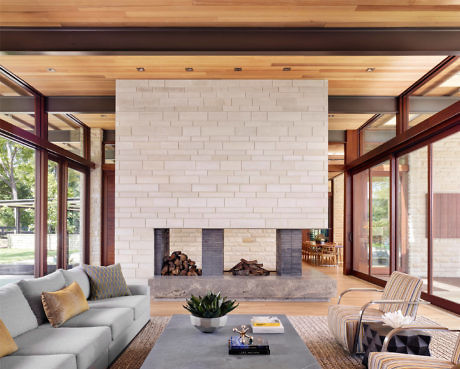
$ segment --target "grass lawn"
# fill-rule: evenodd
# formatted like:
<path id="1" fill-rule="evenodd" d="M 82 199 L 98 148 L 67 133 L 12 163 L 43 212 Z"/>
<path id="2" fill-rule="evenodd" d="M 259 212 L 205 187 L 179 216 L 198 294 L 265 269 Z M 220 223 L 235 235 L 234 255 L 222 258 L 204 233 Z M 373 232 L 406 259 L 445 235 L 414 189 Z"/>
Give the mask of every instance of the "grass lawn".
<path id="1" fill-rule="evenodd" d="M 0 264 L 9 264 L 16 263 L 22 261 L 32 261 L 33 264 L 34 256 L 34 250 L 26 249 L 18 249 L 4 248 L 0 248 Z M 56 250 L 48 250 L 48 257 L 56 257 Z M 70 252 L 70 254 L 77 254 L 79 253 L 78 249 Z"/>

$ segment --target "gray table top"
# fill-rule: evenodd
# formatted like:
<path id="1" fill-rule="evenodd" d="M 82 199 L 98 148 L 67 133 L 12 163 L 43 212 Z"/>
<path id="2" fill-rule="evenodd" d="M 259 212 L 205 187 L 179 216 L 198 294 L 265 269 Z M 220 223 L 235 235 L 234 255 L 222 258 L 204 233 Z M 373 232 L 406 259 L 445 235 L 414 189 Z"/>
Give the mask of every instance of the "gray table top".
<path id="1" fill-rule="evenodd" d="M 278 315 L 284 326 L 285 334 L 259 334 L 255 335 L 268 339 L 271 355 L 228 355 L 228 339 L 233 335 L 232 328 L 237 327 L 243 324 L 249 325 L 252 315 L 229 314 L 227 325 L 215 332 L 206 334 L 201 332 L 191 325 L 189 315 L 173 315 L 169 323 L 142 365 L 141 369 L 239 369 L 243 368 L 258 369 L 320 369 L 320 366 L 297 333 L 285 315 Z"/>

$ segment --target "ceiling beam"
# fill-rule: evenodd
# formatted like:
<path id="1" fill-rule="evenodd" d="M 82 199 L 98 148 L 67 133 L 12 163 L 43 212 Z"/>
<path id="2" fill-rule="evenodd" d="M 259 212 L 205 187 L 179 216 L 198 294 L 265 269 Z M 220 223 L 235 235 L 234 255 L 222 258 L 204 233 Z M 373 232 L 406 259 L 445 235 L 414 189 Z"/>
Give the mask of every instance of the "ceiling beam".
<path id="1" fill-rule="evenodd" d="M 50 113 L 101 114 L 106 114 L 115 113 L 115 96 L 47 96 L 45 110 Z M 397 98 L 388 96 L 329 96 L 328 101 L 330 114 L 362 114 L 397 113 Z M 432 96 L 415 96 L 410 98 L 410 113 L 419 113 L 438 112 L 458 101 L 459 97 L 445 96 L 440 97 Z M 0 113 L 34 113 L 34 101 L 33 97 L 25 96 L 0 96 Z"/>
<path id="2" fill-rule="evenodd" d="M 254 27 L 250 28 L 212 27 L 204 28 L 200 27 L 116 28 L 47 28 L 0 27 L 0 52 L 34 54 L 47 52 L 97 54 L 157 55 L 280 55 L 460 55 L 460 28 L 266 28 Z"/>

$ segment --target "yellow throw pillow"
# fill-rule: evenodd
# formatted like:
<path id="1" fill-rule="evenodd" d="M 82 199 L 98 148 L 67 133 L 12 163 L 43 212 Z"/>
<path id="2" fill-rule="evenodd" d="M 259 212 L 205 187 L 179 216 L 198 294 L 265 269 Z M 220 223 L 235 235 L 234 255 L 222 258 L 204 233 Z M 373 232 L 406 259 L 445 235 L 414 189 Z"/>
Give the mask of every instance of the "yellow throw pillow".
<path id="1" fill-rule="evenodd" d="M 18 350 L 18 348 L 10 333 L 6 327 L 2 320 L 0 320 L 0 358 L 8 355 L 13 353 Z"/>
<path id="2" fill-rule="evenodd" d="M 85 311 L 89 310 L 89 306 L 84 294 L 78 283 L 74 282 L 67 287 L 55 292 L 42 292 L 41 297 L 45 313 L 50 323 L 54 327 L 58 327 L 71 318 Z"/>

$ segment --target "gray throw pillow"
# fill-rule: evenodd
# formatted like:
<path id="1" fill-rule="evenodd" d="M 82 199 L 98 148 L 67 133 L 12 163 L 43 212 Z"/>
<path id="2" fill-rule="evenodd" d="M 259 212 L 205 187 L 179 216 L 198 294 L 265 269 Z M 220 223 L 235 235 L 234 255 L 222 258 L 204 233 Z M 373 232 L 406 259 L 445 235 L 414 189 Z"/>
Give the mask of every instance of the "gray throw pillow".
<path id="1" fill-rule="evenodd" d="M 13 338 L 30 330 L 37 328 L 38 325 L 37 320 L 21 290 L 16 284 L 8 284 L 0 288 L 0 320 L 2 320 Z"/>
<path id="2" fill-rule="evenodd" d="M 63 275 L 65 279 L 66 285 L 67 286 L 74 282 L 77 282 L 85 295 L 86 299 L 88 299 L 90 295 L 90 284 L 89 279 L 87 275 L 82 267 L 77 267 L 72 269 L 66 270 L 60 270 Z"/>
<path id="3" fill-rule="evenodd" d="M 132 295 L 123 276 L 120 264 L 116 264 L 109 266 L 100 266 L 84 265 L 83 267 L 90 280 L 91 292 L 90 300 L 97 300 L 121 296 Z"/>
<path id="4" fill-rule="evenodd" d="M 22 280 L 17 284 L 21 289 L 31 308 L 37 319 L 39 325 L 46 323 L 48 320 L 44 311 L 41 298 L 41 293 L 45 291 L 48 292 L 55 292 L 65 287 L 65 279 L 61 272 L 58 270 L 47 276 L 35 279 Z"/>

